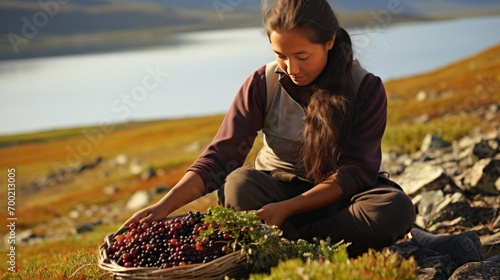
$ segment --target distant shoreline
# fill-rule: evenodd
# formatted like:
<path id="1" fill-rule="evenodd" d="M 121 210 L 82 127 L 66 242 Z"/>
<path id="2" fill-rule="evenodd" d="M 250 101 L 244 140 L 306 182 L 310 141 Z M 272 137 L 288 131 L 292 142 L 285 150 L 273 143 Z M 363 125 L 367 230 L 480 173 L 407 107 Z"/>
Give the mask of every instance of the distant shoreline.
<path id="1" fill-rule="evenodd" d="M 17 54 L 13 53 L 13 48 L 5 35 L 0 38 L 0 61 L 75 55 L 106 53 L 120 51 L 130 51 L 164 46 L 172 43 L 172 39 L 175 35 L 188 32 L 196 32 L 222 30 L 242 28 L 255 28 L 262 27 L 260 19 L 250 23 L 244 23 L 217 27 L 211 26 L 185 25 L 134 30 L 126 30 L 81 34 L 57 35 L 46 36 L 40 35 L 33 38 L 20 48 Z M 420 17 L 403 14 L 399 15 L 393 15 L 388 23 L 380 22 L 381 19 L 376 19 L 372 12 L 352 12 L 345 15 L 338 15 L 345 28 L 361 28 L 372 25 L 390 26 L 406 24 L 415 24 L 432 21 L 438 21 L 465 18 L 471 18 L 500 15 L 500 8 L 483 11 L 473 11 L 466 13 L 461 12 L 431 17 Z"/>

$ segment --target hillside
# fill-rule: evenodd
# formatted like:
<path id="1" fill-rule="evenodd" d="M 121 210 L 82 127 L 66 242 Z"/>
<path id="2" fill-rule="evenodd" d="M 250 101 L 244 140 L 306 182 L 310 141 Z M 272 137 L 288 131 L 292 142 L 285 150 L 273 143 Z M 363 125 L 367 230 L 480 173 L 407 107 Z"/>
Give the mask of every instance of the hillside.
<path id="1" fill-rule="evenodd" d="M 173 33 L 213 29 L 234 28 L 248 26 L 257 26 L 260 22 L 260 18 L 254 12 L 242 11 L 235 11 L 228 13 L 221 19 L 215 11 L 211 12 L 201 9 L 189 9 L 145 1 L 138 2 L 108 1 L 101 0 L 95 1 L 71 1 L 64 5 L 42 6 L 36 1 L 27 1 L 7 0 L 0 3 L 0 60 L 67 54 L 99 52 L 115 50 L 150 47 L 166 44 Z"/>
<path id="2" fill-rule="evenodd" d="M 92 0 L 69 1 L 64 4 L 52 4 L 58 2 L 49 2 L 30 0 L 5 0 L 0 3 L 0 60 L 57 55 L 98 52 L 159 46 L 168 43 L 172 35 L 179 32 L 255 26 L 261 26 L 260 5 L 259 0 L 245 1 L 144 1 L 130 0 L 126 1 Z M 440 19 L 447 18 L 500 14 L 500 5 L 495 1 L 484 0 L 472 3 L 456 0 L 454 1 L 420 1 L 402 4 L 396 7 L 388 7 L 387 1 L 354 2 L 350 1 L 331 1 L 345 26 L 364 26 L 382 14 L 391 13 L 391 23 Z"/>
<path id="3" fill-rule="evenodd" d="M 389 100 L 388 125 L 383 146 L 386 151 L 395 150 L 410 152 L 416 149 L 427 132 L 432 131 L 437 135 L 449 141 L 456 139 L 467 134 L 474 129 L 483 129 L 494 128 L 499 125 L 500 119 L 498 112 L 500 96 L 500 46 L 496 46 L 481 53 L 432 72 L 393 81 L 385 82 Z"/>
<path id="4" fill-rule="evenodd" d="M 17 233 L 34 235 L 37 246 L 19 246 L 21 267 L 45 267 L 47 260 L 53 263 L 53 258 L 84 246 L 92 253 L 96 240 L 101 240 L 104 235 L 116 229 L 133 211 L 124 208 L 128 200 L 136 191 L 143 190 L 154 193 L 150 203 L 158 199 L 179 180 L 187 167 L 207 145 L 217 130 L 223 115 L 196 118 L 134 123 L 119 125 L 105 130 L 101 127 L 91 127 L 0 137 L 0 170 L 16 169 L 16 200 Z M 417 150 L 425 135 L 431 132 L 447 140 L 457 139 L 476 129 L 489 129 L 500 125 L 498 110 L 500 95 L 500 45 L 433 72 L 385 83 L 389 98 L 389 120 L 387 132 L 383 141 L 384 151 L 412 152 Z M 202 211 L 215 203 L 215 196 L 211 194 L 179 210 L 185 213 L 188 209 Z M 74 235 L 82 226 L 98 226 L 88 235 Z M 0 181 L 7 182 L 7 172 L 1 172 Z M 250 164 L 255 154 L 255 148 L 247 160 Z M 2 195 L 0 203 L 7 204 L 7 197 Z M 2 211 L 0 218 L 6 220 L 8 214 Z M 9 230 L 3 227 L 0 233 L 5 234 Z"/>
<path id="5" fill-rule="evenodd" d="M 157 184 L 173 185 L 186 168 L 210 141 L 224 116 L 211 116 L 199 118 L 124 124 L 115 126 L 105 132 L 100 127 L 79 128 L 0 137 L 0 168 L 16 167 L 18 174 L 18 192 L 23 197 L 19 214 L 32 213 L 23 219 L 23 227 L 29 228 L 55 215 L 62 215 L 73 207 L 76 202 L 86 204 L 103 203 L 126 198 L 135 190 L 153 187 Z M 412 152 L 418 148 L 425 134 L 433 132 L 447 140 L 457 139 L 475 128 L 487 129 L 499 125 L 500 115 L 491 109 L 498 108 L 500 97 L 500 45 L 484 52 L 433 72 L 386 83 L 389 101 L 389 114 L 388 127 L 383 143 L 384 151 Z M 70 170 L 94 162 L 96 158 L 102 158 L 103 162 L 110 161 L 122 154 L 143 169 L 150 168 L 157 170 L 173 170 L 175 176 L 167 172 L 151 181 L 142 182 L 137 174 L 131 174 L 127 169 L 99 163 L 96 168 L 65 175 L 60 178 L 58 174 L 66 169 Z M 117 185 L 119 190 L 114 198 L 99 195 L 105 187 L 112 184 Z M 48 211 L 42 210 L 56 202 L 60 207 Z M 90 152 L 80 153 L 85 146 L 90 145 Z M 51 181 L 51 177 L 58 176 L 59 181 Z M 0 202 L 7 203 L 3 196 Z"/>

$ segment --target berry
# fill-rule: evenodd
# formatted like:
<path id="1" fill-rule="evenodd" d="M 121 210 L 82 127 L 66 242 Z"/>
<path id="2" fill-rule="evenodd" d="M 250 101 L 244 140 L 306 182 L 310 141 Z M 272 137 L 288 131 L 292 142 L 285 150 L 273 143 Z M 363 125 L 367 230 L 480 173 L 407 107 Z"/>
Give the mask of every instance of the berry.
<path id="1" fill-rule="evenodd" d="M 154 221 L 150 223 L 130 224 L 127 232 L 117 235 L 109 246 L 108 250 L 110 258 L 119 264 L 125 267 L 153 267 L 163 269 L 178 266 L 182 266 L 199 263 L 208 262 L 226 254 L 227 250 L 226 246 L 228 241 L 231 237 L 229 233 L 221 233 L 219 226 L 202 220 L 207 214 L 189 212 L 187 215 L 163 221 Z M 208 240 L 202 241 L 197 240 L 200 232 L 209 228 L 213 227 L 213 232 L 209 235 L 213 238 Z"/>

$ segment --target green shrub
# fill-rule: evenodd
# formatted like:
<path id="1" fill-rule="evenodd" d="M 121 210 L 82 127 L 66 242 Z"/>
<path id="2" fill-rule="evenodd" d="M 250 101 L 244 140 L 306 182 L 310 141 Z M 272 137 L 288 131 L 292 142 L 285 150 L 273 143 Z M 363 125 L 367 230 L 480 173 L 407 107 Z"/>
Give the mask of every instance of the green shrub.
<path id="1" fill-rule="evenodd" d="M 329 240 L 323 240 L 313 243 L 307 242 L 303 240 L 296 241 L 289 241 L 281 237 L 282 233 L 277 227 L 273 227 L 265 226 L 257 216 L 255 211 L 237 211 L 219 206 L 212 206 L 209 210 L 209 214 L 203 219 L 212 224 L 218 224 L 223 232 L 230 232 L 233 240 L 228 243 L 228 248 L 229 252 L 240 251 L 247 256 L 247 269 L 252 273 L 268 273 L 272 267 L 276 266 L 280 260 L 283 260 L 295 258 L 304 260 L 309 259 L 330 259 L 335 256 L 335 252 L 339 244 L 331 245 Z M 203 239 L 214 232 L 211 227 L 206 231 L 202 231 L 199 238 Z"/>
<path id="2" fill-rule="evenodd" d="M 250 275 L 250 280 L 279 280 L 283 279 L 296 280 L 300 280 L 304 279 L 315 280 L 333 279 L 340 280 L 354 280 L 359 279 L 382 280 L 392 279 L 405 280 L 416 279 L 416 265 L 413 258 L 405 259 L 398 254 L 387 249 L 380 251 L 371 250 L 363 255 L 355 259 L 349 259 L 346 250 L 346 246 L 339 246 L 330 260 L 317 259 L 319 260 L 308 259 L 305 262 L 297 258 L 284 261 L 279 263 L 277 267 L 272 268 L 270 274 L 254 274 Z"/>

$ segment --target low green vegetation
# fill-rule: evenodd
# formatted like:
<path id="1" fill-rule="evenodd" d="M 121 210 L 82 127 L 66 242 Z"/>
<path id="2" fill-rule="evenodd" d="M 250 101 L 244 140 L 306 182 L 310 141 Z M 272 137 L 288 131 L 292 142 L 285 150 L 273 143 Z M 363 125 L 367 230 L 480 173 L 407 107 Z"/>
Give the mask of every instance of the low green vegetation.
<path id="1" fill-rule="evenodd" d="M 379 252 L 372 250 L 365 254 L 355 259 L 349 259 L 344 246 L 340 246 L 331 259 L 327 259 L 313 260 L 309 259 L 305 261 L 298 259 L 291 259 L 279 263 L 277 267 L 271 269 L 270 274 L 261 274 L 251 275 L 250 280 L 279 280 L 283 279 L 296 280 L 310 279 L 311 280 L 336 279 L 341 280 L 361 280 L 359 279 L 382 280 L 392 279 L 405 280 L 416 279 L 416 262 L 412 259 L 404 259 L 396 253 L 386 250 Z"/>

